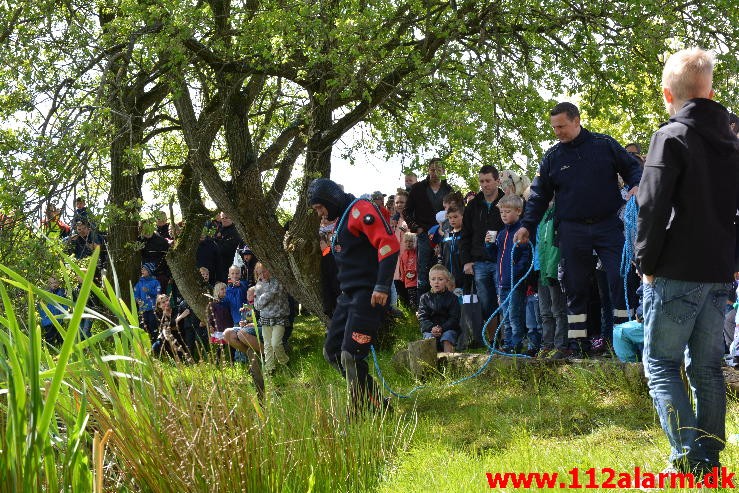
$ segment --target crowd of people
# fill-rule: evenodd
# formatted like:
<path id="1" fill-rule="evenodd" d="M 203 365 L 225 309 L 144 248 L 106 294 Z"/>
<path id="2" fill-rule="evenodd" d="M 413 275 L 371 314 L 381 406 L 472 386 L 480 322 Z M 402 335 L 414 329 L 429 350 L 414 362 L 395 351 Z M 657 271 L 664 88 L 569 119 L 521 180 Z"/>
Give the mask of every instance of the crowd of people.
<path id="1" fill-rule="evenodd" d="M 200 320 L 180 295 L 167 264 L 166 255 L 181 226 L 170 221 L 163 211 L 156 211 L 150 219 L 141 221 L 138 241 L 141 257 L 141 275 L 134 287 L 134 295 L 142 328 L 148 333 L 154 354 L 166 353 L 183 361 L 196 361 L 210 355 L 217 360 L 245 360 L 247 352 L 264 352 L 267 372 L 275 369 L 274 361 L 284 365 L 289 359 L 285 350 L 297 311 L 297 303 L 256 257 L 239 235 L 230 217 L 222 212 L 204 226 L 196 253 L 196 264 L 208 291 L 205 295 L 209 297 L 205 320 Z M 69 224 L 63 221 L 59 209 L 53 204 L 48 206 L 40 228 L 46 236 L 61 239 L 70 255 L 78 260 L 90 257 L 96 247 L 102 246 L 101 260 L 93 268 L 101 272 L 106 266 L 105 249 L 105 234 L 98 230 L 83 197 L 75 197 L 75 211 Z M 61 344 L 61 337 L 53 322 L 39 305 L 44 339 L 53 346 Z M 62 298 L 66 294 L 55 275 L 48 278 L 48 290 Z M 80 329 L 80 336 L 84 338 L 91 335 L 92 318 L 84 317 Z M 61 314 L 61 306 L 49 305 L 52 317 Z M 95 309 L 94 300 L 89 299 L 88 305 Z M 252 319 L 252 308 L 260 315 Z M 77 289 L 71 296 L 76 298 Z"/>
<path id="2" fill-rule="evenodd" d="M 422 181 L 412 174 L 406 176 L 406 186 L 385 203 L 382 191 L 357 199 L 331 180 L 317 179 L 309 189 L 309 204 L 323 220 L 321 230 L 324 258 L 333 256 L 336 266 L 321 271 L 336 274 L 340 296 L 335 303 L 332 295 L 324 309 L 333 316 L 324 347 L 325 358 L 345 376 L 355 404 L 377 408 L 383 405 L 366 361 L 376 339 L 385 305 L 399 298 L 416 310 L 422 337 L 436 340 L 438 351 L 455 351 L 469 342 L 478 346 L 481 341 L 505 354 L 564 359 L 576 355 L 608 354 L 612 348 L 623 359 L 642 359 L 656 409 L 671 446 L 669 472 L 703 475 L 720 469 L 719 452 L 724 448 L 726 397 L 721 362 L 738 363 L 735 310 L 739 252 L 736 239 L 739 226 L 739 120 L 712 98 L 713 57 L 698 48 L 680 51 L 667 59 L 662 78 L 663 93 L 670 120 L 653 137 L 645 160 L 638 144 L 621 145 L 612 138 L 581 127 L 579 108 L 568 102 L 555 105 L 548 120 L 558 141 L 544 156 L 532 184 L 517 190 L 514 175 L 486 164 L 479 169 L 479 191 L 463 195 L 445 182 L 443 161 L 432 158 Z M 477 297 L 484 319 L 490 319 L 500 304 L 504 328 L 500 342 L 463 314 Z M 324 291 L 336 293 L 336 279 L 324 276 Z M 691 386 L 692 398 L 679 374 L 683 364 Z M 634 238 L 624 235 L 626 226 L 637 231 Z M 635 218 L 630 204 L 641 206 Z"/>
<path id="3" fill-rule="evenodd" d="M 687 347 L 686 370 L 698 387 L 712 389 L 704 401 L 720 406 L 715 373 L 717 359 L 739 365 L 739 338 L 735 316 L 737 259 L 739 119 L 711 99 L 712 61 L 705 52 L 688 50 L 666 66 L 662 84 L 671 122 L 655 134 L 645 157 L 636 142 L 623 146 L 610 137 L 582 127 L 578 108 L 569 101 L 555 105 L 548 118 L 558 142 L 545 153 L 533 182 L 516 172 L 485 165 L 478 168 L 479 190 L 458 191 L 446 181 L 443 159 L 429 160 L 422 181 L 413 172 L 405 175 L 405 185 L 389 196 L 379 190 L 356 199 L 339 185 L 323 177 L 310 184 L 308 202 L 322 220 L 318 234 L 321 250 L 321 284 L 325 314 L 331 319 L 324 348 L 324 357 L 346 377 L 356 405 L 382 406 L 384 402 L 368 370 L 367 357 L 385 318 L 403 304 L 418 316 L 419 337 L 436 340 L 438 351 L 452 352 L 488 345 L 503 354 L 554 359 L 613 354 L 625 361 L 643 360 L 660 418 L 673 448 L 670 460 L 681 470 L 717 464 L 720 445 L 695 430 L 711 431 L 714 438 L 724 436 L 718 420 L 702 421 L 679 390 L 679 370 Z M 219 357 L 239 358 L 250 351 L 263 352 L 265 370 L 270 373 L 290 360 L 286 348 L 296 311 L 294 301 L 241 239 L 225 212 L 204 228 L 196 263 L 213 292 L 205 320 L 200 320 L 178 296 L 164 257 L 174 237 L 165 213 L 158 213 L 154 221 L 141 224 L 141 277 L 134 290 L 142 322 L 151 339 L 153 349 L 186 360 L 198 359 L 207 347 Z M 71 255 L 84 259 L 101 241 L 82 198 L 78 198 L 71 225 L 63 222 L 56 207 L 50 207 L 43 225 L 45 233 L 65 237 Z M 625 222 L 638 220 L 625 214 L 629 200 L 639 203 L 638 238 L 624 237 Z M 666 409 L 678 405 L 681 419 L 693 424 L 693 431 L 676 430 L 675 417 Z M 48 342 L 59 343 L 48 316 L 41 321 Z M 502 332 L 482 331 L 485 320 L 493 330 L 502 319 Z M 48 290 L 61 295 L 58 281 L 51 278 Z M 622 260 L 625 243 L 636 257 Z M 697 309 L 705 303 L 714 304 L 710 314 Z M 710 327 L 721 324 L 720 338 Z"/>

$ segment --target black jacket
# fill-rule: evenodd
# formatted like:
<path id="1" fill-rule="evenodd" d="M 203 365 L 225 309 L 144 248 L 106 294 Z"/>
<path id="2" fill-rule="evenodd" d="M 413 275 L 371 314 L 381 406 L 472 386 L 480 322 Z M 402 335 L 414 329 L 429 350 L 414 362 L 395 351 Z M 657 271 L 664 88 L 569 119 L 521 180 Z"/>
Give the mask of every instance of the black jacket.
<path id="1" fill-rule="evenodd" d="M 735 232 L 734 219 L 739 203 L 739 139 L 729 130 L 729 114 L 722 105 L 707 99 L 691 99 L 652 136 L 638 195 L 639 211 L 636 256 L 643 273 L 678 280 L 697 282 L 730 282 L 735 268 Z"/>
<path id="2" fill-rule="evenodd" d="M 418 317 L 422 332 L 430 332 L 433 327 L 437 325 L 441 326 L 443 332 L 450 330 L 459 331 L 460 309 L 460 305 L 457 296 L 447 290 L 439 293 L 428 292 L 421 296 L 419 303 L 419 308 Z"/>
<path id="3" fill-rule="evenodd" d="M 411 231 L 415 232 L 419 227 L 428 232 L 430 228 L 437 224 L 435 215 L 441 210 L 434 210 L 427 195 L 427 191 L 429 188 L 429 177 L 413 185 L 411 189 L 403 212 L 403 216 L 407 223 Z M 439 192 L 442 198 L 453 191 L 450 185 L 442 179 Z"/>
<path id="4" fill-rule="evenodd" d="M 242 240 L 234 224 L 225 227 L 221 227 L 216 236 L 216 241 L 219 248 L 219 255 L 216 267 L 215 280 L 225 283 L 228 279 L 228 271 L 233 262 L 235 253 Z"/>
<path id="5" fill-rule="evenodd" d="M 487 230 L 501 231 L 504 227 L 497 205 L 505 193 L 499 188 L 498 196 L 488 208 L 483 192 L 479 192 L 470 202 L 464 210 L 461 246 L 461 259 L 462 265 L 470 262 L 481 261 L 497 262 L 497 248 L 487 248 L 484 240 Z"/>
<path id="6" fill-rule="evenodd" d="M 615 216 L 624 203 L 618 187 L 618 174 L 630 188 L 638 185 L 642 173 L 640 163 L 612 138 L 606 135 L 591 132 L 582 127 L 579 135 L 572 142 L 558 143 L 548 150 L 543 159 L 531 186 L 531 192 L 521 223 L 533 236 L 552 199 L 556 195 L 555 221 L 583 221 L 596 222 Z"/>

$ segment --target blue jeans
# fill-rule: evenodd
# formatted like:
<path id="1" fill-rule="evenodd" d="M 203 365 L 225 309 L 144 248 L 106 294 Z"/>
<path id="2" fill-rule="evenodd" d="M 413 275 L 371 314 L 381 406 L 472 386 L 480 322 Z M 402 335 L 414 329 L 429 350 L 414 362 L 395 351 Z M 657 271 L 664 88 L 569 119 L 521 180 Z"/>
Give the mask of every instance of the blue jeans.
<path id="1" fill-rule="evenodd" d="M 526 298 L 525 291 L 519 287 L 513 293 L 509 301 L 503 308 L 504 316 L 504 346 L 511 348 L 517 351 L 521 349 L 523 339 L 526 334 L 526 328 L 525 324 L 526 314 Z M 502 305 L 510 292 L 510 288 L 504 287 L 500 287 L 500 301 Z"/>
<path id="2" fill-rule="evenodd" d="M 731 284 L 727 283 L 702 283 L 681 281 L 658 277 L 653 283 L 644 285 L 644 367 L 649 383 L 650 392 L 662 426 L 671 445 L 670 460 L 674 463 L 687 461 L 691 467 L 700 463 L 719 466 L 719 452 L 724 448 L 725 436 L 726 393 L 722 370 L 723 340 L 722 328 L 724 308 Z M 680 370 L 683 360 L 695 403 L 695 411 L 681 376 Z"/>
<path id="3" fill-rule="evenodd" d="M 482 310 L 483 324 L 490 317 L 497 305 L 496 289 L 498 270 L 496 262 L 488 261 L 475 261 L 473 265 L 475 285 Z"/>
<path id="4" fill-rule="evenodd" d="M 635 362 L 640 361 L 644 346 L 644 328 L 642 324 L 634 320 L 613 326 L 613 348 L 616 355 L 621 362 Z"/>
<path id="5" fill-rule="evenodd" d="M 537 293 L 526 297 L 526 314 L 525 316 L 526 326 L 528 330 L 527 334 L 528 342 L 528 349 L 533 350 L 538 350 L 541 348 L 542 338 L 542 321 L 540 313 L 539 297 Z"/>

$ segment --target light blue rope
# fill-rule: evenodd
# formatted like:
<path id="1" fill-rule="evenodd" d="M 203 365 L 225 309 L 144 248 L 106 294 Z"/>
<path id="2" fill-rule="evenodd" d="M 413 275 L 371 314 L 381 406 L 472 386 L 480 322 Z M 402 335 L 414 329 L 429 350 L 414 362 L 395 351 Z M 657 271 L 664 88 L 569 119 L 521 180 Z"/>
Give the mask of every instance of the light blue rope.
<path id="1" fill-rule="evenodd" d="M 632 262 L 635 257 L 634 245 L 636 240 L 637 230 L 638 206 L 636 201 L 636 197 L 632 195 L 625 206 L 623 219 L 625 240 L 622 252 L 620 270 L 620 274 L 623 278 L 625 303 L 628 314 L 629 320 L 632 320 L 632 311 L 629 305 L 628 286 L 628 276 L 632 266 Z"/>
<path id="2" fill-rule="evenodd" d="M 511 252 L 511 283 L 512 287 L 506 299 L 501 302 L 498 308 L 494 311 L 483 325 L 481 333 L 481 337 L 485 345 L 492 354 L 497 354 L 502 356 L 518 358 L 530 358 L 530 356 L 522 354 L 512 354 L 497 350 L 494 346 L 489 343 L 486 336 L 486 329 L 490 322 L 500 310 L 506 307 L 509 316 L 510 318 L 510 300 L 514 292 L 528 276 L 534 268 L 534 257 L 535 253 L 532 247 L 532 260 L 528 269 L 518 282 L 514 282 L 514 253 L 519 244 L 515 243 Z M 504 324 L 505 320 L 505 311 L 493 337 L 493 341 L 497 340 L 500 330 Z"/>
<path id="3" fill-rule="evenodd" d="M 526 279 L 533 269 L 534 263 L 533 250 L 532 253 L 532 261 L 527 271 L 518 282 L 514 284 L 514 255 L 515 249 L 520 246 L 516 243 L 511 253 L 511 282 L 513 286 L 508 296 L 493 313 L 483 325 L 482 332 L 482 339 L 489 351 L 488 357 L 481 367 L 476 371 L 470 375 L 458 379 L 448 383 L 445 387 L 453 386 L 477 377 L 483 373 L 491 361 L 494 355 L 522 358 L 530 358 L 530 356 L 522 354 L 511 354 L 499 351 L 489 344 L 485 335 L 486 329 L 493 317 L 503 308 L 508 306 L 510 298 L 517 287 Z M 402 394 L 392 389 L 383 376 L 376 353 L 374 346 L 372 344 L 370 348 L 372 355 L 376 373 L 384 388 L 392 395 L 400 399 L 410 398 L 412 394 L 428 386 L 420 385 L 414 387 L 406 394 Z M 497 338 L 500 329 L 505 321 L 505 316 L 497 328 L 493 341 Z"/>

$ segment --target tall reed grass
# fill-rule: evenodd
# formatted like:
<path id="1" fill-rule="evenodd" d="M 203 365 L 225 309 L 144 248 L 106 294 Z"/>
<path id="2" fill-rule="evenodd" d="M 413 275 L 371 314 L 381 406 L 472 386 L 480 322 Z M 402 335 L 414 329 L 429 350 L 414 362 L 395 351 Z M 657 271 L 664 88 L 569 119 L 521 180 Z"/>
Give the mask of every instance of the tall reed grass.
<path id="1" fill-rule="evenodd" d="M 307 388 L 298 386 L 270 389 L 264 402 L 259 402 L 244 369 L 234 372 L 222 372 L 206 363 L 190 367 L 151 359 L 147 334 L 138 327 L 137 310 L 126 307 L 117 288 L 106 281 L 102 289 L 93 283 L 94 271 L 84 273 L 71 266 L 83 279 L 77 302 L 55 296 L 35 286 L 7 267 L 1 266 L 0 289 L 0 491 L 152 491 L 156 492 L 309 491 L 365 491 L 373 488 L 394 456 L 408 444 L 415 428 L 414 415 L 372 415 L 351 422 L 346 419 L 344 387 L 336 388 L 327 382 Z M 64 315 L 53 322 L 64 339 L 60 349 L 48 348 L 43 342 L 35 308 L 37 303 L 49 315 L 48 305 L 62 307 Z M 100 329 L 88 340 L 79 340 L 79 325 L 83 316 L 95 318 Z M 26 317 L 16 312 L 11 293 L 25 292 Z M 89 295 L 98 298 L 101 309 L 94 312 L 85 306 Z M 95 265 L 97 251 L 90 264 Z"/>

